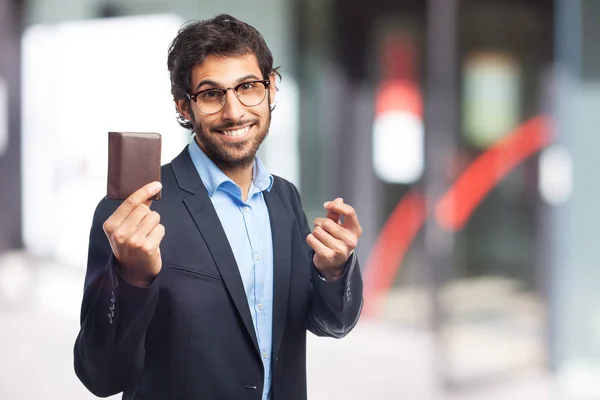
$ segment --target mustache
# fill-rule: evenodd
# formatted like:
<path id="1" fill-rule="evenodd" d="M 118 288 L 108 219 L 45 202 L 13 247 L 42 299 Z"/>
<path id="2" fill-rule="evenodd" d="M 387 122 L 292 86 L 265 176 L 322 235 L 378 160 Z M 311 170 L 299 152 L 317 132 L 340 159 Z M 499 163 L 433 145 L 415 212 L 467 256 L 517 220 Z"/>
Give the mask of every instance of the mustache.
<path id="1" fill-rule="evenodd" d="M 216 130 L 220 131 L 233 128 L 246 126 L 247 125 L 256 124 L 259 122 L 255 120 L 241 120 L 243 121 L 233 122 L 229 122 L 219 125 L 213 125 L 210 130 Z"/>

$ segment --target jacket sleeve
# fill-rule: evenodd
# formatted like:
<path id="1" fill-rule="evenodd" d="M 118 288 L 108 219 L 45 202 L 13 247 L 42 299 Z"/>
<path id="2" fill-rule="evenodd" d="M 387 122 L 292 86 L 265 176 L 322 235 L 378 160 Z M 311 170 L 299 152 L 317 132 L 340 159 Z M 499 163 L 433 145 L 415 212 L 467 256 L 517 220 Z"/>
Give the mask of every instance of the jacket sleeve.
<path id="1" fill-rule="evenodd" d="M 308 328 L 314 335 L 341 338 L 346 336 L 358 322 L 363 304 L 363 286 L 359 263 L 354 251 L 350 256 L 345 265 L 343 274 L 340 278 L 333 281 L 326 281 L 319 273 L 313 262 L 314 251 L 306 244 L 307 249 L 310 253 L 312 282 L 308 320 Z M 296 212 L 304 238 L 311 232 L 305 213 L 302 211 L 301 200 L 298 190 L 293 186 L 297 202 Z"/>
<path id="2" fill-rule="evenodd" d="M 74 346 L 74 365 L 76 374 L 82 383 L 96 396 L 105 397 L 121 392 L 135 383 L 141 375 L 144 363 L 144 343 L 146 329 L 152 319 L 158 298 L 158 287 L 156 280 L 149 288 L 140 288 L 129 284 L 120 276 L 118 263 L 113 254 L 102 227 L 103 223 L 118 206 L 117 202 L 105 199 L 100 202 L 95 213 L 90 234 L 87 268 L 80 320 L 80 330 Z"/>

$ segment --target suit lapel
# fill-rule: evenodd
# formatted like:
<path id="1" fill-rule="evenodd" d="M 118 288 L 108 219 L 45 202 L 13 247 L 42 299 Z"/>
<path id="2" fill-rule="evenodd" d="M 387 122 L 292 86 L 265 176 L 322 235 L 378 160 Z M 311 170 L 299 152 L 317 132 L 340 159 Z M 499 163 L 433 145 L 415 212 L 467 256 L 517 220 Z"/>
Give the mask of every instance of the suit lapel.
<path id="1" fill-rule="evenodd" d="M 286 212 L 287 208 L 279 193 L 279 188 L 274 186 L 270 192 L 264 191 L 264 196 L 269 212 L 272 233 L 273 247 L 273 267 L 274 271 L 273 294 L 273 325 L 272 352 L 275 356 L 279 349 L 285 326 L 290 283 L 291 265 L 291 253 L 293 220 L 290 214 Z"/>
<path id="2" fill-rule="evenodd" d="M 183 189 L 194 194 L 183 201 L 207 245 L 210 252 L 222 277 L 224 284 L 242 320 L 244 325 L 254 344 L 257 354 L 259 354 L 259 347 L 242 280 L 237 264 L 226 235 L 206 189 L 200 179 L 186 148 L 172 163 L 174 172 L 179 185 Z"/>

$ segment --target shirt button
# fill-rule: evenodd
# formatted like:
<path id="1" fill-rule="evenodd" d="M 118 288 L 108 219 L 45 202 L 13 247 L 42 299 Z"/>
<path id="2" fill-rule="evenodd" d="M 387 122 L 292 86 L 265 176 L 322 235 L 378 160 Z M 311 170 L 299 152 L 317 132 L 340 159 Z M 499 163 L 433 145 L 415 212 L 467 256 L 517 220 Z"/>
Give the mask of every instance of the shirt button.
<path id="1" fill-rule="evenodd" d="M 260 254 L 258 253 L 257 252 L 254 256 L 254 260 L 257 261 L 261 260 L 260 259 Z"/>
<path id="2" fill-rule="evenodd" d="M 258 306 L 257 306 L 259 310 L 263 310 L 263 304 L 258 304 Z"/>
<path id="3" fill-rule="evenodd" d="M 268 357 L 268 356 L 267 352 L 263 352 L 262 354 L 262 358 L 266 360 Z"/>
<path id="4" fill-rule="evenodd" d="M 243 212 L 246 213 L 250 212 L 249 211 L 249 207 L 248 206 L 244 206 L 243 208 Z"/>

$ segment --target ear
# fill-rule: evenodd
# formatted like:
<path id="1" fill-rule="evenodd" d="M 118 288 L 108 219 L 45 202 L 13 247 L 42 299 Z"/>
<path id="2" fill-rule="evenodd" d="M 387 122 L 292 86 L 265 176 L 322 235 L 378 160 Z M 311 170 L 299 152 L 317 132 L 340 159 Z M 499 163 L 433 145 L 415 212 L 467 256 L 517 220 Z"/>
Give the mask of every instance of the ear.
<path id="1" fill-rule="evenodd" d="M 277 91 L 276 74 L 271 74 L 273 75 L 269 75 L 270 84 L 269 85 L 270 102 L 269 107 L 271 107 L 275 104 L 276 100 L 275 96 Z"/>
<path id="2" fill-rule="evenodd" d="M 190 106 L 190 101 L 192 100 L 187 99 L 183 98 L 185 99 L 180 99 L 175 101 L 177 110 L 186 120 L 191 121 L 192 121 L 192 118 L 191 113 L 189 108 Z"/>

